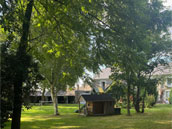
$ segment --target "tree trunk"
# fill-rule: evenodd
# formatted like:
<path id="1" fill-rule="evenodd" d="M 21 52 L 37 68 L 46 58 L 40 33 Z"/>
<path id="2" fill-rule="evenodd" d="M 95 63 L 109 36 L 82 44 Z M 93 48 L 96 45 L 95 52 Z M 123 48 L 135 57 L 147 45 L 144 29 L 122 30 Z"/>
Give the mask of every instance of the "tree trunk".
<path id="1" fill-rule="evenodd" d="M 144 113 L 145 104 L 144 100 L 146 95 L 146 88 L 143 96 L 142 105 L 142 109 L 141 113 Z"/>
<path id="2" fill-rule="evenodd" d="M 45 88 L 43 88 L 43 90 L 41 98 L 42 101 L 45 101 L 45 94 L 44 96 L 45 92 Z"/>
<path id="3" fill-rule="evenodd" d="M 26 62 L 28 63 L 29 63 L 28 59 L 26 58 L 28 57 L 27 54 L 26 50 L 27 48 L 27 41 L 29 32 L 30 22 L 32 12 L 33 0 L 30 0 L 27 6 L 23 22 L 22 31 L 22 35 L 16 55 L 17 64 L 16 69 L 16 73 L 14 85 L 14 98 L 13 109 L 13 113 L 12 120 L 11 129 L 20 129 L 21 110 L 22 106 L 22 85 L 25 80 L 25 79 L 27 75 L 28 64 L 26 65 Z M 26 61 L 25 63 L 25 59 Z"/>
<path id="4" fill-rule="evenodd" d="M 130 83 L 128 83 L 128 86 L 127 89 L 128 87 L 127 92 L 127 115 L 130 116 L 131 115 L 130 112 Z"/>
<path id="5" fill-rule="evenodd" d="M 137 92 L 135 102 L 135 106 L 134 104 L 136 112 L 139 113 L 140 113 L 140 87 L 138 85 L 137 90 Z"/>
<path id="6" fill-rule="evenodd" d="M 13 104 L 14 102 L 13 109 L 12 120 L 11 129 L 20 129 L 20 121 L 21 115 L 22 101 L 22 81 L 18 82 L 17 81 L 16 79 L 16 83 L 14 85 L 14 100 Z"/>
<path id="7" fill-rule="evenodd" d="M 144 99 L 143 97 L 142 105 L 142 109 L 141 113 L 144 113 L 145 103 L 144 104 Z"/>
<path id="8" fill-rule="evenodd" d="M 58 110 L 58 105 L 57 102 L 58 104 L 57 98 L 57 94 L 54 88 L 54 86 L 51 86 L 51 97 L 53 102 L 54 110 L 54 115 L 59 115 Z"/>

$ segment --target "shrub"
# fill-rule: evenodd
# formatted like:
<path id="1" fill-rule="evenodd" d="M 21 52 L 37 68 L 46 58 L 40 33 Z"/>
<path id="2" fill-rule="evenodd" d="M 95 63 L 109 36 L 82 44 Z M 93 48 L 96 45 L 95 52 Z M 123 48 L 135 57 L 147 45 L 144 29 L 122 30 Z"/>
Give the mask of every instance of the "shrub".
<path id="1" fill-rule="evenodd" d="M 155 103 L 155 99 L 154 95 L 148 95 L 147 93 L 145 100 L 145 104 L 146 108 L 148 108 L 152 107 Z"/>

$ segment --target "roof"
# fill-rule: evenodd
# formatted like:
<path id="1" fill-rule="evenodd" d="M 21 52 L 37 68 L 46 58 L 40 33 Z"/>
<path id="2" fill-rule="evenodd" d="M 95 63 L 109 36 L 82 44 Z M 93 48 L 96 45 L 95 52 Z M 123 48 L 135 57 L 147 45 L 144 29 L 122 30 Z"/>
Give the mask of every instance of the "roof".
<path id="1" fill-rule="evenodd" d="M 75 96 L 75 91 L 74 90 L 68 91 L 62 91 L 62 90 L 58 92 L 57 95 L 58 96 Z M 32 92 L 31 96 L 42 96 L 42 92 L 41 91 L 37 91 L 33 93 Z M 51 96 L 51 92 L 47 91 L 48 92 L 45 92 L 44 96 Z"/>
<path id="2" fill-rule="evenodd" d="M 110 96 L 112 95 L 106 94 L 102 94 L 100 95 L 94 94 L 92 95 L 82 95 L 82 97 L 83 97 L 85 101 L 92 101 L 96 102 L 97 100 L 97 102 L 102 101 L 114 101 L 114 99 Z"/>
<path id="3" fill-rule="evenodd" d="M 168 64 L 170 65 L 160 66 L 158 66 L 158 67 L 154 69 L 153 74 L 155 76 L 169 75 L 172 75 L 172 63 Z"/>
<path id="4" fill-rule="evenodd" d="M 75 96 L 75 91 L 74 90 L 68 91 L 64 91 L 60 90 L 57 94 L 57 96 Z M 51 93 L 49 92 L 47 92 L 43 95 L 47 96 L 51 96 Z"/>
<path id="5" fill-rule="evenodd" d="M 92 89 L 89 85 L 85 85 L 80 87 L 79 88 L 79 89 L 76 88 L 72 90 L 68 89 L 70 88 L 66 89 L 66 91 L 60 90 L 59 92 L 58 90 L 57 96 L 75 96 L 75 91 L 90 91 L 91 93 Z M 32 92 L 30 96 L 42 96 L 42 91 L 37 91 L 39 90 L 35 91 L 33 94 Z M 44 94 L 44 96 L 49 96 L 47 97 L 51 96 L 51 92 L 50 91 L 46 91 Z"/>
<path id="6" fill-rule="evenodd" d="M 109 79 L 109 76 L 112 74 L 111 69 L 112 68 L 108 68 L 104 69 L 99 73 L 94 76 L 94 79 Z"/>
<path id="7" fill-rule="evenodd" d="M 91 91 L 93 89 L 88 85 L 82 85 L 81 87 L 78 87 L 78 89 L 75 90 L 86 91 Z"/>

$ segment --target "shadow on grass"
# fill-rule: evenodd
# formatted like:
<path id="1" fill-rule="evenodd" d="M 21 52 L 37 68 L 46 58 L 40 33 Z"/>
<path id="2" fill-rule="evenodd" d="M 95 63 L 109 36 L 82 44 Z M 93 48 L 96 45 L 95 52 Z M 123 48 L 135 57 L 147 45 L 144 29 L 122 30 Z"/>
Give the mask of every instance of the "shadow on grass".
<path id="1" fill-rule="evenodd" d="M 121 115 L 106 116 L 90 117 L 81 116 L 75 113 L 72 113 L 73 109 L 72 110 L 68 109 L 61 110 L 61 113 L 62 112 L 60 116 L 54 116 L 49 114 L 51 114 L 48 107 L 45 107 L 41 115 L 40 111 L 41 110 L 37 111 L 38 107 L 37 107 L 31 111 L 29 111 L 25 112 L 22 116 L 21 129 L 79 129 L 130 129 L 172 129 L 172 106 L 157 105 L 155 108 L 150 109 L 146 109 L 146 113 L 144 114 L 139 114 L 132 112 L 132 116 L 128 116 L 124 113 Z M 9 127 L 5 129 L 9 129 Z"/>
<path id="2" fill-rule="evenodd" d="M 40 119 L 35 118 L 31 121 L 22 121 L 22 125 L 21 128 L 24 129 L 65 129 L 63 128 L 70 129 L 78 129 L 76 128 L 85 129 L 170 129 L 172 128 L 171 123 L 172 122 L 169 115 L 168 117 L 167 114 L 163 118 L 165 119 L 161 119 L 161 117 L 159 117 L 160 113 L 157 118 L 157 114 L 151 113 L 151 115 L 148 113 L 144 114 L 133 114 L 132 116 L 120 115 L 107 116 L 93 117 L 88 117 L 77 115 L 69 115 L 53 116 L 49 116 L 43 117 Z"/>

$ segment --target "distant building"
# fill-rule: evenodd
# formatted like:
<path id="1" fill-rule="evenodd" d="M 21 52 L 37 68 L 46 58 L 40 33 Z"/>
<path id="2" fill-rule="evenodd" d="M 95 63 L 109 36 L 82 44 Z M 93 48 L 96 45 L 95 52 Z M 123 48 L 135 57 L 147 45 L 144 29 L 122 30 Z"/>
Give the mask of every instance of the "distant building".
<path id="1" fill-rule="evenodd" d="M 68 90 L 64 91 L 61 90 L 57 93 L 58 103 L 75 103 L 75 90 L 71 90 L 67 89 Z M 37 91 L 33 94 L 30 95 L 30 99 L 31 103 L 40 103 L 41 100 L 42 102 L 42 92 L 43 91 L 39 90 Z M 45 100 L 44 100 L 46 104 L 47 101 L 47 103 L 52 101 L 51 97 L 51 93 L 48 91 L 47 90 L 44 94 Z"/>
<path id="2" fill-rule="evenodd" d="M 106 68 L 104 69 L 100 72 L 100 73 L 95 75 L 94 78 L 95 84 L 93 84 L 97 87 L 101 87 L 104 91 L 108 86 L 109 88 L 109 86 L 112 82 L 113 81 L 109 79 L 109 77 L 112 73 L 110 68 Z"/>
<path id="3" fill-rule="evenodd" d="M 170 65 L 162 66 L 158 66 L 153 72 L 153 78 L 155 78 L 159 79 L 159 82 L 157 86 L 158 96 L 158 100 L 156 101 L 163 103 L 168 103 L 168 100 L 170 95 L 170 91 L 172 88 L 172 63 L 168 64 Z M 112 82 L 113 81 L 109 79 L 109 77 L 112 73 L 110 68 L 105 68 L 107 69 L 103 69 L 99 74 L 95 75 L 94 79 L 95 81 L 95 86 L 97 87 L 101 87 L 102 89 L 106 89 Z"/>
<path id="4" fill-rule="evenodd" d="M 167 103 L 169 98 L 170 91 L 172 87 L 172 63 L 168 66 L 160 66 L 155 69 L 153 73 L 153 77 L 159 79 L 159 82 L 157 87 L 158 93 L 158 102 Z M 93 89 L 89 85 L 85 85 L 85 84 L 81 86 L 77 85 L 78 86 L 72 89 L 74 90 L 70 90 L 68 89 L 65 91 L 59 91 L 57 94 L 59 103 L 77 103 L 81 95 L 90 95 Z M 94 82 L 95 90 L 99 90 L 97 91 L 100 92 L 99 88 L 103 89 L 104 90 L 108 88 L 112 82 L 112 80 L 108 78 L 112 73 L 110 68 L 105 68 L 99 73 L 94 76 Z M 31 102 L 36 103 L 37 103 L 40 101 L 41 101 L 42 92 L 39 90 L 40 91 L 36 92 L 30 96 L 31 98 Z M 51 95 L 49 91 L 48 91 L 43 95 L 45 95 L 46 101 L 51 101 Z M 85 100 L 81 101 L 84 102 L 84 101 Z"/>
<path id="5" fill-rule="evenodd" d="M 168 64 L 170 65 L 162 66 L 160 66 L 155 69 L 153 73 L 153 77 L 159 79 L 159 82 L 157 87 L 158 93 L 158 102 L 164 103 L 168 103 L 169 98 L 170 94 L 170 90 L 172 89 L 172 63 Z"/>
<path id="6" fill-rule="evenodd" d="M 92 89 L 89 85 L 85 85 L 79 86 L 78 84 L 78 86 L 74 88 L 71 91 L 69 88 L 65 91 L 61 90 L 57 93 L 58 103 L 77 103 L 78 100 L 81 95 L 86 94 L 91 94 Z M 39 88 L 36 92 L 30 95 L 30 99 L 31 103 L 40 103 L 42 100 L 42 92 Z M 52 101 L 51 96 L 51 95 L 50 91 L 47 91 L 44 93 L 45 103 L 48 103 Z"/>
<path id="7" fill-rule="evenodd" d="M 81 86 L 77 85 L 77 89 L 75 91 L 75 103 L 78 103 L 79 101 L 80 96 L 83 95 L 90 95 L 92 90 L 92 89 L 89 85 L 85 85 L 85 84 Z M 80 102 L 83 104 L 86 102 L 82 101 Z"/>

